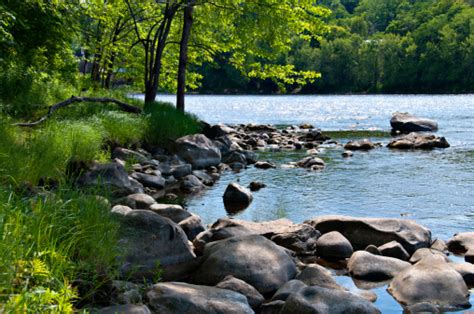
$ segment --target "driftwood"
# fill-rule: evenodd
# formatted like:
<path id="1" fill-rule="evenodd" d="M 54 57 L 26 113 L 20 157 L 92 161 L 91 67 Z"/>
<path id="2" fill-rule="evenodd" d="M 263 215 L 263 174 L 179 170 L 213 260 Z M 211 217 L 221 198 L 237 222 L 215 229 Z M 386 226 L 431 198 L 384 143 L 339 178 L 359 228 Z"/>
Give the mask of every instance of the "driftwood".
<path id="1" fill-rule="evenodd" d="M 68 99 L 64 101 L 55 104 L 49 107 L 47 114 L 38 120 L 33 122 L 15 123 L 16 126 L 29 127 L 35 126 L 40 124 L 49 118 L 55 111 L 59 109 L 70 105 L 74 103 L 87 102 L 109 103 L 113 103 L 120 107 L 123 111 L 137 114 L 142 112 L 141 108 L 131 105 L 113 98 L 105 98 L 83 97 L 79 97 L 73 96 Z"/>

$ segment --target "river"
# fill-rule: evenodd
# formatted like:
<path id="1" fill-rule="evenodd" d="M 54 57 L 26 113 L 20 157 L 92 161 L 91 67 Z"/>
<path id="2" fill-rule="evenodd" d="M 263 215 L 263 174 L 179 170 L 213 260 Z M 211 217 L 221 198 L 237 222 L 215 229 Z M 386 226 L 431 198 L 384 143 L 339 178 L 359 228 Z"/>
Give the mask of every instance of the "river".
<path id="1" fill-rule="evenodd" d="M 211 188 L 204 193 L 187 200 L 187 209 L 199 215 L 207 224 L 227 215 L 222 202 L 222 196 L 228 183 L 236 180 L 243 186 L 255 180 L 265 183 L 267 187 L 254 194 L 254 200 L 250 207 L 235 217 L 255 221 L 276 219 L 284 217 L 298 223 L 316 216 L 334 214 L 357 216 L 409 218 L 431 229 L 433 236 L 446 240 L 457 232 L 474 230 L 474 95 L 413 95 L 319 96 L 217 96 L 191 95 L 186 98 L 187 111 L 210 123 L 266 123 L 282 126 L 304 123 L 310 123 L 324 131 L 342 131 L 329 133 L 336 141 L 344 143 L 351 139 L 366 138 L 383 143 L 384 147 L 366 152 L 356 152 L 352 158 L 346 159 L 341 157 L 342 148 L 330 146 L 323 148 L 320 155 L 326 162 L 326 168 L 319 172 L 311 172 L 301 169 L 287 169 L 280 166 L 275 169 L 261 170 L 251 167 L 239 173 L 228 172 Z M 389 131 L 391 114 L 397 111 L 409 112 L 415 115 L 437 120 L 439 124 L 438 135 L 446 137 L 451 147 L 443 150 L 423 151 L 393 151 L 385 147 L 390 139 L 389 133 L 376 131 Z M 281 165 L 301 158 L 305 152 L 264 153 L 259 153 L 259 159 L 269 160 Z M 383 313 L 396 313 L 401 311 L 400 306 L 381 287 L 377 292 L 379 299 L 376 304 Z M 174 96 L 159 95 L 159 100 L 174 102 Z M 353 283 L 348 277 L 340 277 L 339 282 L 349 286 Z"/>

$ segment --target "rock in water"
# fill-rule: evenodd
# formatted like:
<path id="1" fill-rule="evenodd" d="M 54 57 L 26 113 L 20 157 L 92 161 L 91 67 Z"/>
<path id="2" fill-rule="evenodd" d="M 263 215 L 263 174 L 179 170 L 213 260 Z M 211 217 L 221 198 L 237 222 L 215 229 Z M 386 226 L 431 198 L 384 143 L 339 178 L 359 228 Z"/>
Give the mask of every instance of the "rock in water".
<path id="1" fill-rule="evenodd" d="M 186 161 L 192 165 L 194 169 L 207 168 L 213 166 L 217 166 L 221 161 L 221 153 L 218 147 L 209 139 L 205 135 L 201 134 L 193 134 L 195 135 L 190 135 L 180 138 L 175 141 L 175 145 L 176 153 Z"/>
<path id="2" fill-rule="evenodd" d="M 287 299 L 280 313 L 282 314 L 307 313 L 330 314 L 357 313 L 381 313 L 371 302 L 352 293 L 336 289 L 330 289 L 317 286 L 312 286 L 303 289 L 290 295 Z"/>
<path id="3" fill-rule="evenodd" d="M 194 282 L 206 285 L 215 285 L 229 275 L 233 276 L 244 281 L 257 289 L 261 294 L 266 295 L 275 291 L 288 281 L 292 279 L 296 276 L 296 266 L 293 260 L 284 249 L 262 236 L 256 235 L 233 237 L 225 240 L 209 243 L 205 247 L 203 257 L 203 262 L 194 275 Z"/>
<path id="4" fill-rule="evenodd" d="M 438 130 L 438 124 L 436 121 L 424 118 L 420 118 L 407 113 L 395 112 L 390 121 L 391 126 L 394 131 L 400 131 L 401 133 L 422 132 L 432 132 Z"/>
<path id="5" fill-rule="evenodd" d="M 359 150 L 370 150 L 375 148 L 375 146 L 370 140 L 366 139 L 363 140 L 353 141 L 348 142 L 344 147 L 345 149 L 350 151 Z"/>
<path id="6" fill-rule="evenodd" d="M 228 185 L 224 193 L 223 197 L 224 205 L 227 211 L 231 213 L 237 212 L 246 209 L 251 203 L 253 199 L 252 193 L 247 189 L 234 182 Z"/>
<path id="7" fill-rule="evenodd" d="M 447 246 L 450 251 L 456 254 L 461 254 L 465 253 L 469 250 L 474 248 L 474 232 L 462 232 L 464 233 L 459 233 L 454 235 L 447 243 Z"/>
<path id="8" fill-rule="evenodd" d="M 428 303 L 442 311 L 454 311 L 468 308 L 472 305 L 469 302 L 469 292 L 462 276 L 447 263 L 443 257 L 436 255 L 432 255 L 424 258 L 415 265 L 404 270 L 396 275 L 389 285 L 388 290 L 396 300 L 404 306 L 411 307 L 421 303 Z"/>
<path id="9" fill-rule="evenodd" d="M 412 266 L 410 263 L 395 258 L 383 256 L 374 255 L 366 251 L 355 251 L 349 260 L 347 266 L 349 272 L 353 278 L 371 281 L 381 281 L 392 278 L 401 271 Z"/>
<path id="10" fill-rule="evenodd" d="M 362 250 L 371 244 L 379 246 L 391 241 L 398 241 L 410 255 L 419 248 L 428 247 L 431 245 L 431 232 L 426 228 L 411 220 L 384 218 L 357 218 L 345 216 L 322 216 L 306 222 L 311 225 L 324 234 L 333 231 L 337 231 L 350 241 L 355 250 Z"/>
<path id="11" fill-rule="evenodd" d="M 195 267 L 195 255 L 188 241 L 186 234 L 172 221 L 148 210 L 132 210 L 124 215 L 121 221 L 119 246 L 122 251 L 122 257 L 120 258 L 123 264 L 121 268 L 122 277 L 141 281 L 145 278 L 151 279 L 155 277 L 160 267 L 163 271 L 163 280 L 176 280 L 186 277 Z"/>
<path id="12" fill-rule="evenodd" d="M 444 137 L 438 137 L 434 135 L 428 134 L 411 133 L 406 135 L 396 138 L 389 142 L 387 147 L 395 149 L 425 149 L 444 148 L 448 148 L 450 145 Z"/>
<path id="13" fill-rule="evenodd" d="M 224 314 L 228 313 L 245 314 L 250 314 L 254 312 L 249 305 L 245 296 L 239 293 L 229 290 L 205 286 L 201 286 L 178 282 L 156 283 L 146 294 L 150 308 L 156 313 L 161 313 L 180 314 L 187 313 L 202 314 L 207 313 Z"/>
<path id="14" fill-rule="evenodd" d="M 333 231 L 322 235 L 317 241 L 317 254 L 322 257 L 328 259 L 342 259 L 349 258 L 353 252 L 353 248 L 351 244 L 343 235 L 336 231 Z"/>

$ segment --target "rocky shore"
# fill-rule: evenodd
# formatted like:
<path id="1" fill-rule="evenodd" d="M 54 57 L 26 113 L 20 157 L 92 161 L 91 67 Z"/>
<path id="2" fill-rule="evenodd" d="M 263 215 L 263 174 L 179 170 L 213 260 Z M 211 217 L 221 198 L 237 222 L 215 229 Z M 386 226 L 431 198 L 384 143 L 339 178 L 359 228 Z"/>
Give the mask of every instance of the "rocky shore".
<path id="1" fill-rule="evenodd" d="M 343 158 L 348 158 L 357 150 L 373 150 L 382 145 L 367 140 L 351 141 L 344 144 L 333 141 L 321 131 L 308 124 L 281 129 L 268 125 L 205 125 L 203 133 L 180 138 L 166 147 L 152 150 L 116 148 L 113 152 L 113 163 L 94 165 L 77 180 L 78 185 L 85 187 L 100 185 L 109 190 L 115 201 L 111 210 L 120 220 L 120 280 L 108 283 L 110 306 L 92 310 L 100 313 L 381 313 L 373 303 L 378 297 L 370 288 L 388 284 L 388 292 L 408 312 L 439 312 L 470 308 L 468 287 L 474 287 L 474 232 L 456 234 L 446 242 L 433 238 L 430 230 L 412 220 L 380 218 L 360 218 L 344 216 L 321 216 L 296 224 L 286 219 L 257 223 L 224 217 L 206 227 L 198 216 L 173 203 L 181 196 L 200 192 L 213 185 L 223 171 L 241 171 L 251 165 L 263 171 L 279 166 L 267 161 L 258 161 L 256 151 L 306 150 L 307 157 L 285 166 L 300 167 L 319 172 L 325 168 L 325 162 L 318 157 L 318 146 L 325 144 L 341 146 Z M 450 147 L 445 138 L 425 133 L 407 133 L 414 130 L 418 132 L 436 131 L 438 126 L 430 121 L 405 114 L 395 114 L 391 121 L 395 137 L 387 146 L 392 149 L 429 149 Z M 229 214 L 245 209 L 253 200 L 252 192 L 265 187 L 264 183 L 254 182 L 247 188 L 231 182 L 223 196 L 223 202 Z M 361 289 L 351 292 L 336 282 L 335 275 L 351 276 Z M 451 253 L 464 255 L 465 263 L 455 263 L 448 258 Z"/>

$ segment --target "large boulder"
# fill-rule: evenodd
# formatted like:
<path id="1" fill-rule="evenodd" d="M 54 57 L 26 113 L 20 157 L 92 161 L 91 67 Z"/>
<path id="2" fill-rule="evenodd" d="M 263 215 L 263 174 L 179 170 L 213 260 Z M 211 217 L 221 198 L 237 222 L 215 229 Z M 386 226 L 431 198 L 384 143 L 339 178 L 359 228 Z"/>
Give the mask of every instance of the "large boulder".
<path id="1" fill-rule="evenodd" d="M 420 118 L 412 115 L 408 113 L 397 112 L 392 115 L 390 122 L 391 126 L 394 131 L 400 131 L 401 133 L 422 132 L 432 132 L 438 130 L 438 125 L 436 121 L 424 118 Z"/>
<path id="2" fill-rule="evenodd" d="M 444 137 L 438 137 L 432 134 L 411 133 L 391 140 L 388 144 L 387 147 L 395 149 L 423 149 L 444 148 L 448 148 L 450 145 Z"/>
<path id="3" fill-rule="evenodd" d="M 425 247 L 429 247 L 431 243 L 431 232 L 426 228 L 411 220 L 387 218 L 357 218 L 345 216 L 322 216 L 306 222 L 313 226 L 323 234 L 333 231 L 337 231 L 350 241 L 355 250 L 362 250 L 371 244 L 379 246 L 391 241 L 398 241 L 410 255 L 419 248 Z"/>
<path id="4" fill-rule="evenodd" d="M 364 313 L 381 313 L 372 303 L 365 299 L 349 292 L 337 289 L 330 289 L 318 286 L 312 286 L 303 289 L 290 295 L 287 299 L 280 313 L 283 314 L 291 314 L 296 313 L 300 314 L 313 313 L 323 314 Z"/>
<path id="5" fill-rule="evenodd" d="M 227 211 L 232 212 L 237 212 L 246 208 L 250 205 L 253 199 L 253 195 L 249 190 L 244 187 L 240 186 L 238 183 L 232 182 L 227 187 L 224 193 L 223 197 L 224 205 Z"/>
<path id="6" fill-rule="evenodd" d="M 119 246 L 121 249 L 121 259 L 122 265 L 121 269 L 122 277 L 141 281 L 145 278 L 150 279 L 155 278 L 159 271 L 163 270 L 162 276 L 164 280 L 176 280 L 184 278 L 195 269 L 195 256 L 184 231 L 172 221 L 153 212 L 148 210 L 133 210 L 122 216 L 119 234 L 120 234 Z"/>
<path id="7" fill-rule="evenodd" d="M 176 153 L 186 161 L 192 165 L 194 169 L 207 168 L 213 166 L 217 166 L 221 161 L 221 153 L 219 149 L 215 144 L 215 143 L 202 134 L 195 134 L 186 136 L 180 138 L 175 141 L 175 147 Z"/>
<path id="8" fill-rule="evenodd" d="M 203 257 L 203 262 L 194 275 L 194 282 L 207 285 L 215 285 L 225 278 L 226 276 L 231 275 L 246 282 L 254 287 L 264 295 L 274 292 L 286 282 L 292 279 L 296 276 L 296 267 L 295 263 L 285 250 L 264 237 L 259 235 L 251 235 L 247 236 L 235 237 L 217 242 L 209 243 L 205 246 Z"/>
<path id="9" fill-rule="evenodd" d="M 410 263 L 394 258 L 390 257 L 374 255 L 366 251 L 355 251 L 352 255 L 348 262 L 347 267 L 350 274 L 353 278 L 371 281 L 383 281 L 392 278 L 401 271 L 412 266 Z"/>
<path id="10" fill-rule="evenodd" d="M 425 257 L 413 266 L 408 268 L 397 274 L 391 282 L 388 288 L 389 293 L 401 304 L 410 307 L 422 303 L 428 303 L 442 311 L 451 311 L 465 309 L 470 307 L 469 298 L 469 292 L 462 276 L 447 263 L 442 256 L 435 255 Z"/>
<path id="11" fill-rule="evenodd" d="M 110 163 L 106 164 L 94 164 L 91 169 L 85 172 L 83 175 L 78 178 L 77 182 L 79 186 L 88 187 L 96 187 L 98 186 L 108 191 L 116 196 L 122 196 L 130 194 L 143 192 L 143 187 L 137 186 L 132 183 L 124 167 L 118 163 Z"/>
<path id="12" fill-rule="evenodd" d="M 351 244 L 342 234 L 337 231 L 332 231 L 321 236 L 317 241 L 317 252 L 319 256 L 328 259 L 342 259 L 349 258 L 353 252 L 353 248 Z"/>
<path id="13" fill-rule="evenodd" d="M 213 313 L 217 314 L 234 313 L 238 314 L 243 313 L 247 314 L 254 313 L 249 305 L 245 296 L 239 293 L 229 290 L 205 286 L 201 286 L 178 282 L 167 282 L 153 285 L 146 294 L 149 306 L 154 313 L 161 313 L 180 314 L 185 313 L 202 314 Z"/>
<path id="14" fill-rule="evenodd" d="M 220 282 L 215 286 L 218 288 L 230 290 L 237 292 L 243 295 L 247 298 L 249 305 L 254 309 L 258 308 L 265 300 L 263 296 L 253 287 L 242 280 L 236 278 L 232 276 L 227 276 Z"/>

